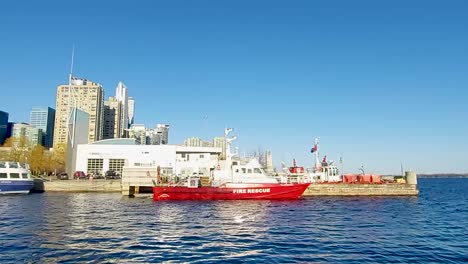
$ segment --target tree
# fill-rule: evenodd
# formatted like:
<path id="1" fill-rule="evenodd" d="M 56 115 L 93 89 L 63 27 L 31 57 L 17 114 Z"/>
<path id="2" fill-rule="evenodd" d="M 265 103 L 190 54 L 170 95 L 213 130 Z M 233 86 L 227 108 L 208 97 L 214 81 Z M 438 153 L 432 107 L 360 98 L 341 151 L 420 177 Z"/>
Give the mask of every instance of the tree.
<path id="1" fill-rule="evenodd" d="M 34 147 L 30 153 L 29 162 L 30 168 L 33 173 L 37 175 L 41 172 L 46 171 L 46 162 L 44 152 L 45 148 L 41 145 L 34 146 Z"/>
<path id="2" fill-rule="evenodd" d="M 55 171 L 55 170 L 59 171 L 63 171 L 65 170 L 66 152 L 66 145 L 64 144 L 58 144 L 58 145 L 54 147 L 53 151 L 50 158 L 50 163 L 52 166 L 51 171 Z"/>
<path id="3" fill-rule="evenodd" d="M 18 162 L 23 163 L 27 163 L 28 161 L 29 154 L 31 150 L 31 145 L 29 141 L 25 136 L 20 136 L 22 137 L 11 137 L 6 140 L 3 146 L 11 148 L 9 156 L 9 160 Z"/>

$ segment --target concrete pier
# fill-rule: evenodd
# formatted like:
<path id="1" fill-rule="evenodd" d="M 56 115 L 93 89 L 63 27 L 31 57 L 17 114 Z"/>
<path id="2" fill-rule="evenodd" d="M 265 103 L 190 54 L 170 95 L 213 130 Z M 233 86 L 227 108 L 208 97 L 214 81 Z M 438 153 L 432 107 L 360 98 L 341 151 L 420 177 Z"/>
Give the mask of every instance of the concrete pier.
<path id="1" fill-rule="evenodd" d="M 119 192 L 123 195 L 128 196 L 132 196 L 142 192 L 146 193 L 151 192 L 151 187 L 157 178 L 153 175 L 157 173 L 153 171 L 148 172 L 146 168 L 141 171 L 132 171 L 136 174 L 129 177 L 128 172 L 122 180 L 105 180 L 101 179 L 97 180 L 55 180 L 51 181 L 36 179 L 34 183 L 34 188 L 31 192 Z M 304 196 L 415 196 L 419 194 L 417 184 L 392 183 L 376 184 L 365 184 L 329 183 L 319 184 L 315 183 L 310 185 L 304 193 Z M 408 182 L 414 182 L 413 179 Z"/>
<path id="2" fill-rule="evenodd" d="M 335 184 L 311 184 L 308 188 L 304 193 L 304 196 L 415 196 L 419 194 L 419 189 L 418 191 L 417 185 L 411 184 L 400 184 L 396 183 L 380 184 L 353 184 L 337 183 Z"/>
<path id="3" fill-rule="evenodd" d="M 44 181 L 40 182 L 36 179 L 32 192 L 103 192 L 101 193 L 110 192 L 121 192 L 121 180 L 62 180 Z"/>

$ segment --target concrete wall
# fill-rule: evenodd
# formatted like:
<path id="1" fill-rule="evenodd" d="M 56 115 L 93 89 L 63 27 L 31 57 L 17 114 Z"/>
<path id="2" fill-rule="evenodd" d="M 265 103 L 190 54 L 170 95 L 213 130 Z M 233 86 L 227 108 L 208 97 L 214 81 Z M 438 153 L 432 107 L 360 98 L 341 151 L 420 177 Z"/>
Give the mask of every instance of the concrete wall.
<path id="1" fill-rule="evenodd" d="M 64 180 L 62 181 L 47 181 L 43 182 L 43 187 L 45 192 L 121 192 L 121 180 L 92 180 L 94 181 L 86 180 Z"/>
<path id="2" fill-rule="evenodd" d="M 311 184 L 308 188 L 304 193 L 304 196 L 401 196 L 418 195 L 419 191 L 417 188 L 417 185 L 403 184 L 343 184 Z"/>
<path id="3" fill-rule="evenodd" d="M 128 195 L 126 196 L 132 195 L 138 192 L 139 187 L 149 187 L 154 186 L 154 183 L 157 182 L 157 167 L 124 167 L 122 174 L 122 190 L 121 188 L 122 195 Z"/>

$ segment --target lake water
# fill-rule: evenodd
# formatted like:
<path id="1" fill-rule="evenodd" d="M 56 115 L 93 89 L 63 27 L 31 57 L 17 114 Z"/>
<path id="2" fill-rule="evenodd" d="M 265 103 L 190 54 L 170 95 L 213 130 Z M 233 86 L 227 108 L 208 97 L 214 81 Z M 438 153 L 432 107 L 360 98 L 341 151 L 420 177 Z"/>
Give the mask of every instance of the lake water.
<path id="1" fill-rule="evenodd" d="M 47 193 L 18 196 L 0 196 L 0 263 L 132 263 L 165 262 L 216 263 L 220 262 L 239 263 L 251 262 L 292 263 L 328 262 L 333 263 L 393 263 L 397 262 L 412 263 L 468 263 L 468 179 L 419 179 L 420 197 L 315 197 L 297 201 L 224 201 L 202 202 L 153 202 L 150 197 L 126 198 L 116 194 L 89 194 Z"/>

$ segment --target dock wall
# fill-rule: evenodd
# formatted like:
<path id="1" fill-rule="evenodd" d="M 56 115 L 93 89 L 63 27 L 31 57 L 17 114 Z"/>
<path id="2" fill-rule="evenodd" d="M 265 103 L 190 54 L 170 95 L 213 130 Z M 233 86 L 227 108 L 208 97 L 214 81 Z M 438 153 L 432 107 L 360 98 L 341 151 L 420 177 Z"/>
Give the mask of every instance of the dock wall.
<path id="1" fill-rule="evenodd" d="M 304 193 L 304 196 L 414 196 L 420 194 L 417 185 L 405 184 L 350 184 L 338 183 L 336 184 L 311 184 Z M 150 182 L 142 177 L 141 182 L 128 182 L 117 180 L 69 180 L 62 181 L 58 180 L 50 181 L 35 181 L 33 192 L 120 192 L 124 195 L 132 195 L 139 192 L 139 188 L 151 186 Z"/>
<path id="2" fill-rule="evenodd" d="M 311 184 L 308 188 L 304 193 L 304 196 L 411 196 L 418 195 L 419 191 L 417 185 L 407 184 L 352 184 L 338 183 L 336 184 Z"/>
<path id="3" fill-rule="evenodd" d="M 62 181 L 58 180 L 53 181 L 45 181 L 41 184 L 35 183 L 33 191 L 38 192 L 94 192 L 121 192 L 121 180 L 92 180 L 94 181 L 86 180 L 64 180 Z"/>

